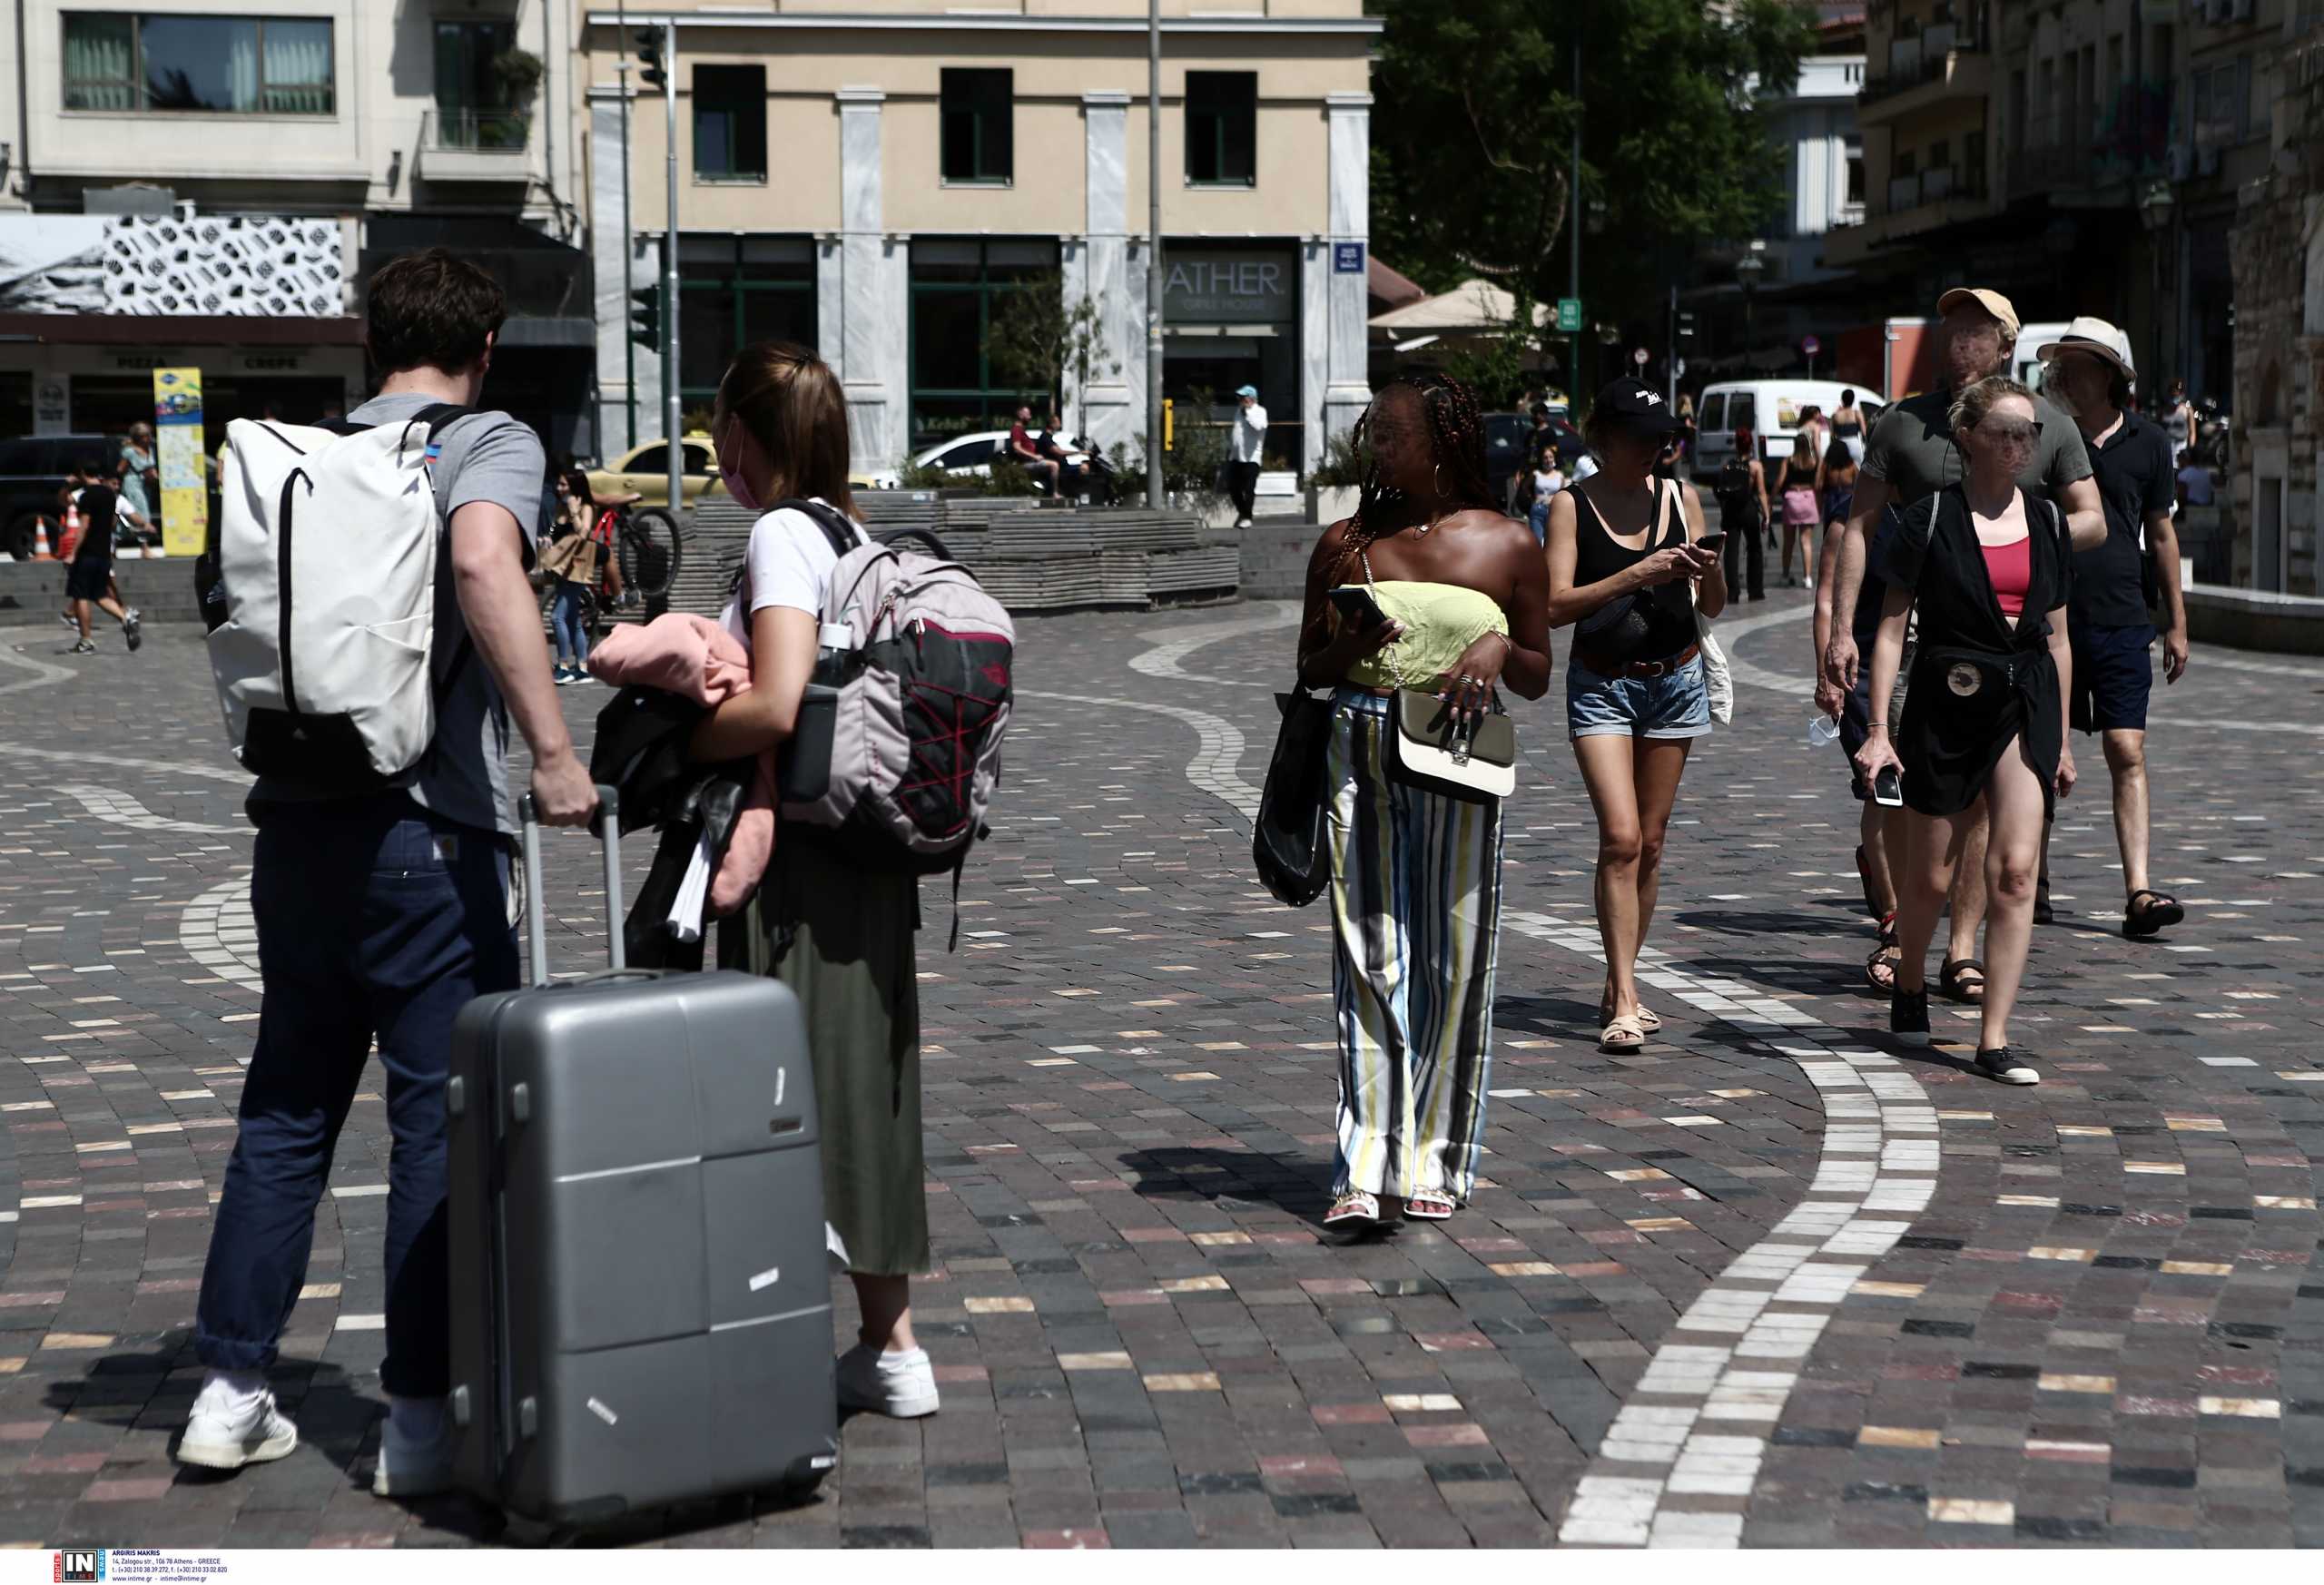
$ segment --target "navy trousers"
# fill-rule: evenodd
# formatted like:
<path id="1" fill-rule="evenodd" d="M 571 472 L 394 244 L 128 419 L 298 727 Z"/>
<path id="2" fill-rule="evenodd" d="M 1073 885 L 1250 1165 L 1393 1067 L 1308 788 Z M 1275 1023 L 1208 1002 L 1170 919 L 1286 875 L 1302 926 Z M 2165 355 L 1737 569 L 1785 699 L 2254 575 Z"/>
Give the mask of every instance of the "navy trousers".
<path id="1" fill-rule="evenodd" d="M 240 1108 L 240 1133 L 225 1173 L 198 1304 L 196 1349 L 204 1365 L 229 1370 L 267 1369 L 307 1275 L 315 1216 L 338 1137 L 375 1038 L 382 1064 L 392 1145 L 387 1200 L 384 1391 L 399 1396 L 435 1397 L 448 1392 L 446 1088 L 453 1020 L 471 998 L 519 984 L 518 951 L 507 912 L 507 854 L 497 835 L 436 818 L 401 796 L 267 805 L 257 835 L 251 892 L 264 983 L 259 1035 Z"/>

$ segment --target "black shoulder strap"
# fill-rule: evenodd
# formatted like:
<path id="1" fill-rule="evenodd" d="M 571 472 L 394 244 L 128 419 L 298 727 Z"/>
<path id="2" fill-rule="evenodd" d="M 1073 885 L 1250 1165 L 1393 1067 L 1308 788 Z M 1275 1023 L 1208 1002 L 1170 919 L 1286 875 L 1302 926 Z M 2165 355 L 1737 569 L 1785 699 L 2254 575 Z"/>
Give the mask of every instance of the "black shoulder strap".
<path id="1" fill-rule="evenodd" d="M 786 497 L 767 508 L 768 513 L 794 509 L 805 515 L 820 527 L 836 556 L 843 557 L 865 543 L 852 521 L 835 508 L 819 501 L 798 497 Z M 729 596 L 740 596 L 743 594 L 749 573 L 749 555 L 746 547 L 730 585 Z"/>
<path id="2" fill-rule="evenodd" d="M 790 497 L 774 503 L 768 511 L 796 510 L 809 517 L 822 531 L 836 555 L 842 556 L 862 546 L 863 541 L 852 522 L 836 509 L 822 502 L 806 498 Z"/>
<path id="3" fill-rule="evenodd" d="M 873 543 L 892 547 L 915 539 L 926 546 L 938 559 L 945 561 L 956 560 L 942 541 L 931 529 L 916 527 L 881 531 L 873 536 Z"/>

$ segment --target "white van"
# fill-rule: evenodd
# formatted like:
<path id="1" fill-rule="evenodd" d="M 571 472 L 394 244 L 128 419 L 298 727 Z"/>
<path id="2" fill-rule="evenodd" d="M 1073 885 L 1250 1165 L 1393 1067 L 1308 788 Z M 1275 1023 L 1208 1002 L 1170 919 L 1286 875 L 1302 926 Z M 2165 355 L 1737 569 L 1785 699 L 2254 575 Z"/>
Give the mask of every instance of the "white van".
<path id="1" fill-rule="evenodd" d="M 1760 439 L 1764 459 L 1772 462 L 1788 458 L 1802 410 L 1810 406 L 1819 407 L 1827 420 L 1841 405 L 1842 392 L 1854 389 L 1857 407 L 1866 416 L 1866 433 L 1886 405 L 1876 391 L 1827 379 L 1771 379 L 1717 383 L 1707 388 L 1698 399 L 1696 420 L 1698 430 L 1695 471 L 1698 479 L 1718 470 L 1733 454 L 1733 435 L 1738 428 L 1749 428 Z"/>

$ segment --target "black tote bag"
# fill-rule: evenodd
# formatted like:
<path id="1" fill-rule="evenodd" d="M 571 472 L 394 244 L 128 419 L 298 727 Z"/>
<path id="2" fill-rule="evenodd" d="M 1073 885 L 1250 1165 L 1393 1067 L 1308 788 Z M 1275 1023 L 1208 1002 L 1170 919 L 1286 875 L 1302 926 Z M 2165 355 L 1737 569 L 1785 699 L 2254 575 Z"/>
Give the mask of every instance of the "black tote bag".
<path id="1" fill-rule="evenodd" d="M 1252 841 L 1256 875 L 1274 896 L 1290 907 L 1303 907 L 1315 900 L 1331 881 L 1331 855 L 1326 835 L 1326 753 L 1333 713 L 1329 699 L 1299 688 L 1275 696 L 1283 718 L 1264 786 Z"/>

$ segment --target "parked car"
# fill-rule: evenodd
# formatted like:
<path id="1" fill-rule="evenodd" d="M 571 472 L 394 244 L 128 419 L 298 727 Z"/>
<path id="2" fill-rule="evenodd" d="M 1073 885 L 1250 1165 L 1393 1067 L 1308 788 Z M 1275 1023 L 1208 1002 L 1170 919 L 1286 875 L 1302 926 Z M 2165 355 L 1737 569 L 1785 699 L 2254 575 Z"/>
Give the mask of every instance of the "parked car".
<path id="1" fill-rule="evenodd" d="M 915 468 L 933 468 L 961 477 L 989 477 L 993 462 L 1006 455 L 1010 431 L 1004 428 L 955 437 L 925 448 L 912 458 Z M 1096 483 L 1104 483 L 1110 494 L 1111 468 L 1101 457 L 1095 457 L 1084 442 L 1060 438 L 1068 466 L 1081 469 Z"/>
<path id="2" fill-rule="evenodd" d="M 1772 379 L 1718 383 L 1705 389 L 1697 403 L 1696 474 L 1700 477 L 1715 472 L 1734 454 L 1733 435 L 1738 428 L 1749 428 L 1760 439 L 1764 461 L 1774 462 L 1788 458 L 1803 409 L 1811 405 L 1819 407 L 1827 419 L 1839 407 L 1842 391 L 1855 389 L 1857 407 L 1866 415 L 1866 433 L 1886 406 L 1872 392 L 1835 381 L 1797 379 Z"/>
<path id="3" fill-rule="evenodd" d="M 90 456 L 116 459 L 124 438 L 119 434 L 84 433 L 0 439 L 0 550 L 15 560 L 31 559 L 35 548 L 37 518 L 49 519 L 52 551 L 59 533 L 59 496 L 67 485 L 66 470 L 74 460 Z M 123 523 L 116 535 L 116 544 L 143 544 L 138 533 Z"/>
<path id="4" fill-rule="evenodd" d="M 589 470 L 586 476 L 593 495 L 601 497 L 634 492 L 641 497 L 640 506 L 668 506 L 667 441 L 658 438 L 640 444 L 607 466 Z M 705 497 L 724 497 L 726 493 L 710 436 L 695 431 L 681 438 L 683 502 L 690 505 Z"/>

